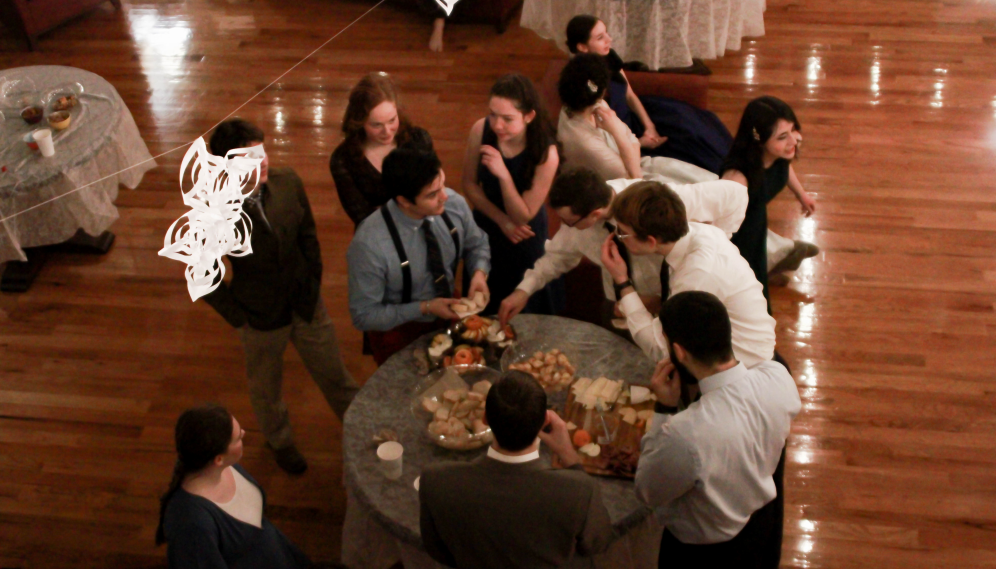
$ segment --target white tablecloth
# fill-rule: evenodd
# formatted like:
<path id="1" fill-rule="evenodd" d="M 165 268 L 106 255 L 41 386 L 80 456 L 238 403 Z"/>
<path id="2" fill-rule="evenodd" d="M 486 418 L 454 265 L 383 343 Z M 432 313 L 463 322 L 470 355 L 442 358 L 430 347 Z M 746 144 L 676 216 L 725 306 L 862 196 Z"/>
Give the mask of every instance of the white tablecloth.
<path id="1" fill-rule="evenodd" d="M 536 31 L 541 37 L 554 40 L 561 49 L 568 51 L 566 44 L 566 25 L 571 18 L 580 14 L 590 14 L 603 19 L 613 39 L 613 47 L 625 61 L 637 60 L 644 62 L 652 69 L 690 66 L 693 58 L 714 59 L 722 56 L 726 50 L 740 50 L 743 37 L 758 37 L 764 35 L 763 14 L 766 0 L 525 0 L 522 11 L 521 26 Z"/>
<path id="2" fill-rule="evenodd" d="M 49 159 L 27 148 L 21 139 L 25 134 L 46 124 L 29 126 L 20 117 L 17 109 L 2 109 L 6 119 L 0 125 L 0 167 L 5 167 L 7 172 L 0 172 L 0 219 L 12 217 L 0 225 L 0 262 L 26 259 L 23 248 L 60 243 L 69 239 L 80 229 L 95 237 L 109 228 L 119 215 L 114 203 L 120 183 L 131 189 L 137 188 L 145 172 L 156 166 L 130 112 L 114 87 L 98 75 L 75 68 L 56 66 L 33 66 L 0 71 L 0 77 L 10 81 L 27 77 L 33 81 L 40 97 L 61 86 L 76 82 L 83 86 L 84 92 L 79 98 L 79 105 L 71 110 L 72 120 L 70 128 L 60 132 L 53 131 L 57 154 Z M 72 191 L 105 177 L 108 178 L 80 191 Z M 144 161 L 142 165 L 125 170 Z"/>

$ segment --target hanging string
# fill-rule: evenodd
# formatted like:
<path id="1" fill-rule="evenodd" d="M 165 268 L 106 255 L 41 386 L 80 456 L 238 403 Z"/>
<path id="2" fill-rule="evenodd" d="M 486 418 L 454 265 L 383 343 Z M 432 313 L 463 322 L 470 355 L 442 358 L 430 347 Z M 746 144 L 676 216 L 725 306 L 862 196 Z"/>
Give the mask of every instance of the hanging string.
<path id="1" fill-rule="evenodd" d="M 227 115 L 198 138 L 204 138 L 219 125 L 233 116 L 244 107 L 326 46 L 332 41 L 377 8 L 388 0 L 380 0 L 379 2 L 299 61 Z M 127 171 L 187 147 L 194 143 L 193 140 L 177 147 L 137 163 L 82 186 L 76 188 L 63 194 L 53 197 L 6 217 L 0 211 L 0 224 L 52 202 L 66 197 Z"/>

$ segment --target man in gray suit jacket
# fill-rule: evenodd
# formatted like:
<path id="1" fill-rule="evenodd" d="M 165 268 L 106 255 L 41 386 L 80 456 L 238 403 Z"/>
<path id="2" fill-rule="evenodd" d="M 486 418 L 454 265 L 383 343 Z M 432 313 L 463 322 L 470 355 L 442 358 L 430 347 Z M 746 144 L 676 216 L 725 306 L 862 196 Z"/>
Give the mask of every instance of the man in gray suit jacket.
<path id="1" fill-rule="evenodd" d="M 582 471 L 564 421 L 555 413 L 546 410 L 546 394 L 536 380 L 522 372 L 508 371 L 496 382 L 487 396 L 485 418 L 494 433 L 495 441 L 486 454 L 468 463 L 444 463 L 432 465 L 423 471 L 420 484 L 421 524 L 422 539 L 428 553 L 436 560 L 451 567 L 480 569 L 539 568 L 563 567 L 576 555 L 587 556 L 606 550 L 613 536 L 613 530 L 596 481 Z M 568 469 L 554 469 L 538 456 L 541 439 Z"/>

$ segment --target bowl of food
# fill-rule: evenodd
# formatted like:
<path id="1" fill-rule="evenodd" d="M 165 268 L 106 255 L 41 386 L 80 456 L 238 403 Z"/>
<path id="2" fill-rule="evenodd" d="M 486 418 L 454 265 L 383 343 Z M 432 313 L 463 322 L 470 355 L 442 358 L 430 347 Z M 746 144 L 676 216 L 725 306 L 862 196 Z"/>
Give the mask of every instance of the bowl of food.
<path id="1" fill-rule="evenodd" d="M 441 447 L 453 450 L 473 450 L 490 444 L 493 438 L 490 428 L 484 423 L 485 401 L 491 386 L 501 375 L 497 370 L 477 365 L 461 365 L 446 368 L 432 373 L 417 386 L 411 404 L 412 411 L 417 420 L 426 422 L 426 434 L 433 443 Z"/>
<path id="2" fill-rule="evenodd" d="M 50 104 L 51 109 L 54 111 L 67 111 L 78 105 L 78 99 L 76 95 L 72 93 L 60 93 L 55 96 Z"/>
<path id="3" fill-rule="evenodd" d="M 574 381 L 576 371 L 575 364 L 577 358 L 573 351 L 568 346 L 558 347 L 546 342 L 518 342 L 506 349 L 500 361 L 502 371 L 515 370 L 525 372 L 535 377 L 548 393 L 554 393 L 564 390 Z"/>
<path id="4" fill-rule="evenodd" d="M 48 115 L 47 119 L 50 126 L 56 130 L 63 130 L 69 127 L 71 120 L 71 114 L 67 111 L 58 111 Z"/>
<path id="5" fill-rule="evenodd" d="M 44 112 L 42 108 L 37 106 L 30 106 L 23 109 L 20 114 L 23 120 L 30 125 L 38 124 L 42 119 L 44 115 Z"/>
<path id="6" fill-rule="evenodd" d="M 431 341 L 427 349 L 427 353 L 430 364 L 434 367 L 445 368 L 456 365 L 485 365 L 495 360 L 486 346 L 473 345 L 462 341 L 452 335 L 452 331 L 437 333 Z"/>

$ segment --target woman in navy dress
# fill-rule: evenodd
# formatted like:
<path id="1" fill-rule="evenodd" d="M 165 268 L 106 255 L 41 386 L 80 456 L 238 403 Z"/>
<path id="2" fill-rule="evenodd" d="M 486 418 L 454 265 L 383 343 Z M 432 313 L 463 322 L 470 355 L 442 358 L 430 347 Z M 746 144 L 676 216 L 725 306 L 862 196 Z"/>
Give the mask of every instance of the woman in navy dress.
<path id="1" fill-rule="evenodd" d="M 186 410 L 178 419 L 175 430 L 175 440 L 178 458 L 168 490 L 161 499 L 160 521 L 156 534 L 156 545 L 166 543 L 168 563 L 171 569 L 304 569 L 312 567 L 310 560 L 281 532 L 266 519 L 263 513 L 266 499 L 261 487 L 238 463 L 242 456 L 244 431 L 228 411 L 216 404 Z"/>
<path id="2" fill-rule="evenodd" d="M 633 91 L 623 70 L 623 61 L 611 47 L 613 42 L 603 21 L 591 15 L 580 15 L 572 18 L 567 27 L 567 44 L 571 53 L 593 53 L 604 57 L 612 75 L 606 100 L 619 117 L 640 140 L 642 155 L 670 157 L 693 164 L 717 174 L 721 173 L 722 163 L 732 144 L 733 139 L 726 127 L 713 113 L 678 100 L 656 96 L 639 96 Z"/>
<path id="3" fill-rule="evenodd" d="M 765 298 L 769 297 L 768 287 L 767 238 L 767 206 L 786 186 L 794 193 L 802 208 L 802 213 L 807 217 L 815 213 L 816 205 L 814 200 L 803 188 L 791 165 L 802 139 L 800 123 L 790 106 L 775 97 L 765 96 L 751 101 L 746 107 L 731 151 L 725 160 L 723 178 L 741 183 L 748 188 L 749 199 L 744 221 L 731 240 L 751 266 L 759 282 L 763 285 Z M 815 255 L 818 250 L 815 245 L 805 244 L 816 250 L 810 256 Z"/>
<path id="4" fill-rule="evenodd" d="M 462 184 L 464 193 L 473 205 L 475 222 L 489 235 L 492 268 L 487 281 L 492 296 L 484 313 L 495 314 L 501 301 L 515 290 L 525 273 L 544 252 L 549 230 L 545 202 L 559 165 L 559 155 L 554 130 L 532 82 L 522 75 L 510 74 L 499 79 L 491 89 L 488 116 L 477 121 L 471 129 L 464 163 Z M 553 292 L 560 282 L 549 285 L 532 296 L 524 312 L 552 314 L 558 311 L 562 302 L 562 293 Z"/>

